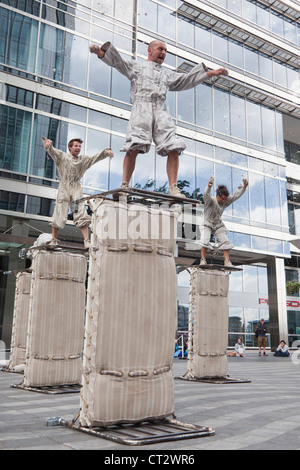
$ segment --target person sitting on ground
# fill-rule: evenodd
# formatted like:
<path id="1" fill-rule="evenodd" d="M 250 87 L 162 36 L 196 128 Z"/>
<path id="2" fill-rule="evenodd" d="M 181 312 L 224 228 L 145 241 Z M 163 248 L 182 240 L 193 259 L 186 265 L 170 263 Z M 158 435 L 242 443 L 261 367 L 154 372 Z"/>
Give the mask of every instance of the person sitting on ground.
<path id="1" fill-rule="evenodd" d="M 227 187 L 223 185 L 219 185 L 216 191 L 216 197 L 211 197 L 211 189 L 215 178 L 211 177 L 204 192 L 204 225 L 201 231 L 200 243 L 201 247 L 201 260 L 200 265 L 206 265 L 206 257 L 209 245 L 211 235 L 214 234 L 217 242 L 224 255 L 224 265 L 229 267 L 233 266 L 229 258 L 230 251 L 233 247 L 232 243 L 228 240 L 226 225 L 222 222 L 221 217 L 225 209 L 244 194 L 248 185 L 248 181 L 244 178 L 242 183 L 236 190 L 233 195 L 230 196 Z"/>
<path id="2" fill-rule="evenodd" d="M 289 349 L 284 340 L 281 340 L 280 344 L 279 345 L 274 354 L 274 356 L 279 357 L 288 357 L 290 356 Z"/>
<path id="3" fill-rule="evenodd" d="M 228 356 L 233 357 L 245 357 L 245 347 L 243 343 L 241 338 L 238 338 L 237 342 L 235 345 L 235 350 L 228 353 Z"/>

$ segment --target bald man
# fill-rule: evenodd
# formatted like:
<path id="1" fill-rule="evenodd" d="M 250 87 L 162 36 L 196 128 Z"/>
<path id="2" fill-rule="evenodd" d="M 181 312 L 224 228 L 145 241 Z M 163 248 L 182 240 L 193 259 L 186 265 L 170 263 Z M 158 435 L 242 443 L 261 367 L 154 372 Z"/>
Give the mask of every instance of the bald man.
<path id="1" fill-rule="evenodd" d="M 165 43 L 159 40 L 154 40 L 149 44 L 147 61 L 143 62 L 132 60 L 123 59 L 113 45 L 109 41 L 100 47 L 96 45 L 91 46 L 90 51 L 95 54 L 107 64 L 115 68 L 129 79 L 131 83 L 131 98 L 133 104 L 127 132 L 126 142 L 121 151 L 126 152 L 123 165 L 123 179 L 121 187 L 127 188 L 135 167 L 136 158 L 139 153 L 148 153 L 153 139 L 156 146 L 156 150 L 159 155 L 167 157 L 167 172 L 169 184 L 169 194 L 175 196 L 182 196 L 177 185 L 177 180 L 179 165 L 179 156 L 186 148 L 185 142 L 176 135 L 176 128 L 166 106 L 166 94 L 168 90 L 173 91 L 186 90 L 195 87 L 209 77 L 229 74 L 223 68 L 216 70 L 208 71 L 203 63 L 196 66 L 188 73 L 179 73 L 162 67 L 167 53 L 167 47 Z"/>

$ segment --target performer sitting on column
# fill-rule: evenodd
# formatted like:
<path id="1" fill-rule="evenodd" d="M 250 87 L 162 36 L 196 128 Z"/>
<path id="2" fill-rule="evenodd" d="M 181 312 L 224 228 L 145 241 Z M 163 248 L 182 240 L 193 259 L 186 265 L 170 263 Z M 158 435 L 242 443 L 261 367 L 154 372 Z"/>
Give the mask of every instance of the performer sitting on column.
<path id="1" fill-rule="evenodd" d="M 234 194 L 230 197 L 227 187 L 223 185 L 219 185 L 216 191 L 216 197 L 211 197 L 211 189 L 215 178 L 211 177 L 205 190 L 204 195 L 204 224 L 200 239 L 201 249 L 201 260 L 200 265 L 206 265 L 206 257 L 209 245 L 211 234 L 213 234 L 221 250 L 223 250 L 224 256 L 224 265 L 228 267 L 233 266 L 229 258 L 230 249 L 234 247 L 229 240 L 227 234 L 227 230 L 221 219 L 222 214 L 227 207 L 242 196 L 246 190 L 248 183 L 247 179 L 243 179 L 243 184 L 239 185 Z"/>
<path id="2" fill-rule="evenodd" d="M 80 181 L 87 169 L 99 161 L 108 157 L 113 158 L 113 153 L 111 149 L 106 149 L 91 157 L 80 155 L 82 140 L 77 138 L 70 140 L 68 144 L 69 153 L 66 153 L 53 147 L 51 140 L 43 138 L 44 148 L 54 161 L 57 167 L 60 177 L 60 181 L 57 194 L 53 217 L 50 223 L 52 227 L 52 238 L 48 245 L 57 245 L 57 239 L 59 230 L 64 228 L 67 218 L 70 203 L 83 197 L 82 187 Z M 84 247 L 89 249 L 90 245 L 88 230 L 91 221 L 91 217 L 87 213 L 84 201 L 78 202 L 73 217 L 73 221 L 76 226 L 80 228 L 84 239 Z"/>
<path id="3" fill-rule="evenodd" d="M 127 132 L 126 142 L 121 151 L 126 152 L 123 164 L 123 179 L 121 187 L 127 188 L 135 167 L 136 158 L 139 153 L 148 153 L 153 139 L 158 155 L 167 156 L 167 172 L 169 183 L 169 193 L 174 196 L 183 196 L 177 185 L 177 180 L 179 165 L 179 156 L 186 147 L 185 143 L 176 136 L 176 129 L 165 103 L 167 91 L 178 91 L 193 88 L 208 78 L 221 75 L 229 75 L 224 68 L 209 71 L 203 63 L 196 66 L 188 73 L 180 73 L 163 68 L 162 65 L 166 57 L 167 47 L 165 43 L 159 40 L 153 40 L 148 47 L 148 59 L 144 62 L 123 59 L 119 53 L 111 43 L 107 42 L 101 46 L 91 45 L 90 51 L 95 54 L 107 64 L 114 67 L 131 81 L 131 97 L 133 104 Z"/>

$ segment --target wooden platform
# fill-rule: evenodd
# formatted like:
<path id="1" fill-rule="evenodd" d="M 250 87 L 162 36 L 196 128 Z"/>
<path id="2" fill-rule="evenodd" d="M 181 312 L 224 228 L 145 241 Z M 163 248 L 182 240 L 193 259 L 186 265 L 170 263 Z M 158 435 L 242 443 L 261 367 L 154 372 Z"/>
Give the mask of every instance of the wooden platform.
<path id="1" fill-rule="evenodd" d="M 201 269 L 207 270 L 226 271 L 242 271 L 242 268 L 241 268 L 234 266 L 227 266 L 215 264 L 209 264 L 203 265 L 197 264 L 199 265 L 193 265 L 189 266 L 189 268 L 193 268 L 195 267 Z"/>
<path id="2" fill-rule="evenodd" d="M 152 191 L 145 190 L 134 188 L 119 188 L 92 195 L 76 200 L 75 203 L 78 203 L 82 201 L 87 201 L 100 198 L 105 199 L 114 200 L 116 201 L 124 195 L 124 200 L 127 196 L 126 202 L 131 203 L 148 205 L 155 204 L 165 204 L 172 205 L 176 204 L 193 206 L 193 207 L 202 205 L 201 201 L 195 199 L 177 196 L 172 196 L 168 194 Z"/>

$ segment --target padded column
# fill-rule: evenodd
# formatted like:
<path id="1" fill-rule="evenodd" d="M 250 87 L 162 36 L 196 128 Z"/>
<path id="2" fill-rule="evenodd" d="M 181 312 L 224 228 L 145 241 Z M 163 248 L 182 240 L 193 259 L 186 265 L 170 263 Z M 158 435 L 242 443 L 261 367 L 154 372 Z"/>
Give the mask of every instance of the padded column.
<path id="1" fill-rule="evenodd" d="M 25 272 L 19 272 L 16 276 L 16 283 L 14 307 L 11 344 L 11 348 L 9 364 L 9 370 L 24 368 L 26 357 L 26 350 L 27 332 L 29 308 L 31 279 L 31 273 Z"/>
<path id="2" fill-rule="evenodd" d="M 24 386 L 53 386 L 80 383 L 81 379 L 86 290 L 85 285 L 87 269 L 87 263 L 84 255 L 58 251 L 46 251 L 32 250 L 32 274 L 26 355 L 26 362 L 24 372 Z"/>
<path id="3" fill-rule="evenodd" d="M 228 339 L 228 301 L 229 275 L 225 272 L 213 270 L 205 270 L 197 267 L 191 269 L 190 282 L 189 341 L 189 353 L 188 370 L 190 375 L 196 378 L 219 377 L 223 377 L 227 376 L 228 370 L 228 363 L 226 354 Z"/>
<path id="4" fill-rule="evenodd" d="M 172 211 L 156 209 L 134 204 L 130 205 L 108 201 L 104 201 L 94 208 L 92 227 L 92 243 L 96 248 L 90 255 L 87 306 L 86 337 L 84 352 L 84 367 L 80 422 L 82 426 L 108 426 L 113 424 L 128 423 L 165 418 L 173 413 L 174 403 L 173 373 L 172 368 L 177 309 L 176 296 L 176 274 L 173 254 L 175 246 L 176 232 L 176 217 Z"/>

